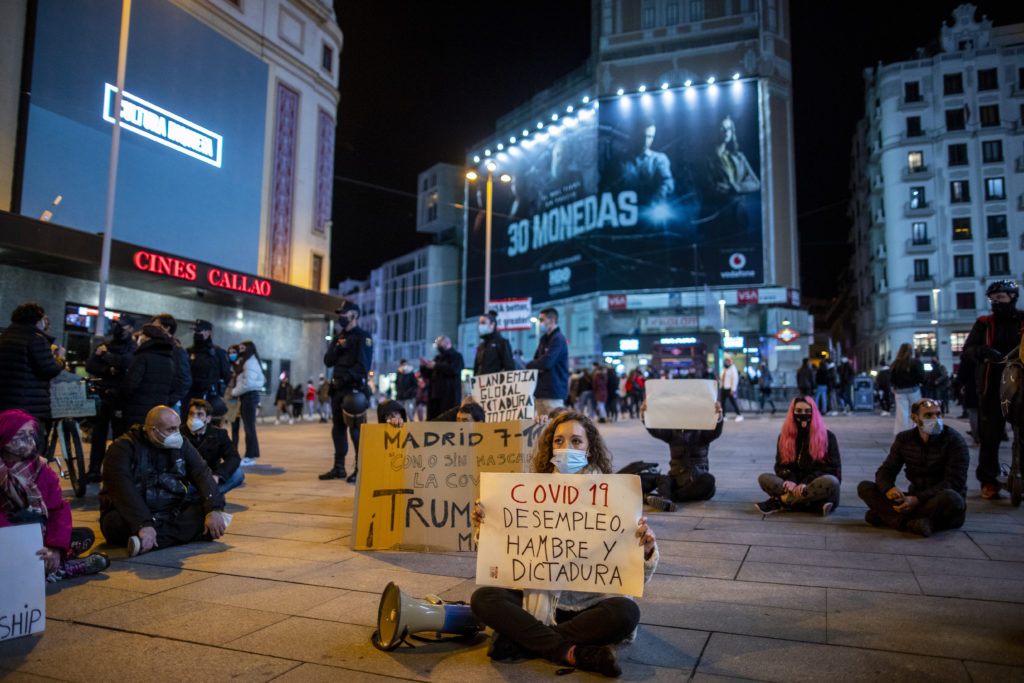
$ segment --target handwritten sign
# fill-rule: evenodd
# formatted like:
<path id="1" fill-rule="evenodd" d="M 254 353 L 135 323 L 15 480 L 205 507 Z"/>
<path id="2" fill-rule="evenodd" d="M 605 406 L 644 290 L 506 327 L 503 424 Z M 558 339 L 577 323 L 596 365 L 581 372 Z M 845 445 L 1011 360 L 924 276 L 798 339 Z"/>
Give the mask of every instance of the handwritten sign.
<path id="1" fill-rule="evenodd" d="M 470 516 L 479 493 L 480 472 L 521 472 L 529 469 L 529 461 L 542 427 L 529 420 L 499 423 L 416 422 L 397 428 L 384 424 L 365 424 L 362 428 L 360 442 L 360 467 L 352 548 L 358 550 L 396 549 L 422 551 L 475 551 L 475 535 Z"/>
<path id="2" fill-rule="evenodd" d="M 531 298 L 521 298 L 519 299 L 495 300 L 490 302 L 487 309 L 497 311 L 497 327 L 498 331 L 513 330 L 530 330 L 533 326 L 531 319 L 532 315 Z"/>
<path id="3" fill-rule="evenodd" d="M 481 499 L 485 512 L 479 543 L 476 580 L 479 585 L 610 593 L 641 596 L 643 589 L 643 549 L 635 534 L 642 507 L 641 481 L 637 475 L 582 475 L 481 473 Z"/>
<path id="4" fill-rule="evenodd" d="M 706 430 L 715 429 L 717 421 L 714 405 L 717 400 L 717 384 L 714 380 L 698 379 L 656 380 L 652 379 L 645 382 L 646 402 L 646 410 L 644 418 L 644 426 L 654 429 L 685 429 Z"/>
<path id="5" fill-rule="evenodd" d="M 501 422 L 511 420 L 523 420 L 534 419 L 535 407 L 533 396 L 537 378 L 537 369 L 509 371 L 479 375 L 470 378 L 470 387 L 473 400 L 482 406 L 485 412 L 487 422 Z"/>
<path id="6" fill-rule="evenodd" d="M 84 379 L 70 372 L 62 372 L 50 381 L 50 394 L 51 416 L 56 419 L 68 417 L 79 417 L 94 416 L 96 412 L 96 404 L 95 400 L 88 398 Z"/>
<path id="7" fill-rule="evenodd" d="M 0 593 L 0 641 L 29 635 L 45 630 L 45 580 L 42 561 L 35 553 L 43 547 L 42 532 L 39 524 L 24 525 L 0 528 L 0 547 L 4 548 L 0 556 L 0 575 L 3 579 L 4 588 Z"/>

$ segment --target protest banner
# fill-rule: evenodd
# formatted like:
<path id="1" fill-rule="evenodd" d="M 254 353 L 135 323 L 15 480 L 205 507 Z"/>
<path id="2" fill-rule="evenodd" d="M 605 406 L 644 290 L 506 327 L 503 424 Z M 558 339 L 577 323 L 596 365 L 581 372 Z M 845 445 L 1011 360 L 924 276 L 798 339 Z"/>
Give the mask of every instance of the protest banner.
<path id="1" fill-rule="evenodd" d="M 409 422 L 399 429 L 386 424 L 363 424 L 360 441 L 360 466 L 351 547 L 357 550 L 472 551 L 476 549 L 475 535 L 470 516 L 478 495 L 480 472 L 519 472 L 530 469 L 529 461 L 543 426 L 529 420 L 497 423 Z"/>
<path id="2" fill-rule="evenodd" d="M 72 373 L 64 371 L 50 381 L 50 393 L 51 415 L 54 419 L 69 417 L 81 417 L 94 416 L 96 412 L 96 400 L 88 397 L 85 379 Z"/>
<path id="3" fill-rule="evenodd" d="M 481 473 L 480 497 L 485 513 L 479 540 L 476 579 L 478 584 L 504 587 L 597 592 L 642 596 L 644 582 L 643 549 L 635 533 L 642 508 L 641 480 L 635 475 L 586 475 Z"/>
<path id="4" fill-rule="evenodd" d="M 537 377 L 537 369 L 517 370 L 478 375 L 470 378 L 471 395 L 474 401 L 483 407 L 487 422 L 501 422 L 511 420 L 532 420 L 535 414 L 534 393 Z"/>
<path id="5" fill-rule="evenodd" d="M 486 308 L 498 312 L 496 329 L 500 331 L 517 330 L 530 330 L 534 325 L 531 321 L 532 313 L 531 298 L 521 298 L 517 299 L 492 300 Z"/>
<path id="6" fill-rule="evenodd" d="M 653 429 L 684 429 L 707 430 L 716 428 L 718 419 L 714 405 L 717 400 L 717 381 L 702 379 L 666 380 L 651 379 L 645 383 L 646 401 L 646 410 L 644 418 L 645 427 Z"/>
<path id="7" fill-rule="evenodd" d="M 43 547 L 42 532 L 39 523 L 0 528 L 0 547 L 3 551 L 0 555 L 0 573 L 4 586 L 0 594 L 0 641 L 33 634 L 45 630 L 45 580 L 42 560 L 35 554 Z"/>

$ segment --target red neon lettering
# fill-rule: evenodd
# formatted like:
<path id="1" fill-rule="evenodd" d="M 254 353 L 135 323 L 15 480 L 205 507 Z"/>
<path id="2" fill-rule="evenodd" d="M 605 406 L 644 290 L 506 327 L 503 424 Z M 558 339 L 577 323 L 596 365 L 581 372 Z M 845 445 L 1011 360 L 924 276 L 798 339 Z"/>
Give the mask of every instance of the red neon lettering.
<path id="1" fill-rule="evenodd" d="M 516 490 L 524 486 L 521 484 L 516 484 L 513 488 L 511 492 L 511 497 L 514 501 L 519 503 L 523 503 L 527 502 L 525 499 L 521 500 L 516 497 Z"/>
<path id="2" fill-rule="evenodd" d="M 140 270 L 160 274 L 167 275 L 181 279 L 196 280 L 196 268 L 195 264 L 170 257 L 162 256 L 139 250 L 133 257 L 133 264 Z"/>
<path id="3" fill-rule="evenodd" d="M 160 274 L 173 275 L 172 270 L 172 259 L 164 256 L 156 255 L 156 263 L 157 261 L 156 269 L 152 271 Z"/>
<path id="4" fill-rule="evenodd" d="M 256 279 L 249 281 L 248 276 L 222 271 L 216 268 L 211 268 L 207 274 L 207 279 L 211 286 L 263 296 L 270 296 L 271 286 L 269 282 Z"/>
<path id="5" fill-rule="evenodd" d="M 146 260 L 149 256 L 148 252 L 142 251 L 137 251 L 134 257 L 133 262 L 136 267 L 141 270 L 148 270 L 148 265 L 146 264 Z"/>
<path id="6" fill-rule="evenodd" d="M 189 262 L 186 266 L 185 270 L 187 279 L 194 281 L 197 276 L 197 269 L 196 264 Z"/>

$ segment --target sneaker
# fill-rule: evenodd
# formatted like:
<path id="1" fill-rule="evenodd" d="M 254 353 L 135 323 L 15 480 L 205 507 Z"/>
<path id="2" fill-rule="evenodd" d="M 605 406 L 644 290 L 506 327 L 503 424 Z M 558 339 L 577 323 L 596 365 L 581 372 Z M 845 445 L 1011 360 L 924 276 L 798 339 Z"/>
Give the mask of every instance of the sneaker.
<path id="1" fill-rule="evenodd" d="M 908 521 L 906 525 L 906 531 L 926 537 L 929 537 L 932 533 L 932 529 L 929 518 L 916 518 Z"/>
<path id="2" fill-rule="evenodd" d="M 885 523 L 882 519 L 878 512 L 872 509 L 868 509 L 865 514 L 864 518 L 867 523 L 873 526 L 878 527 L 885 526 Z"/>
<path id="3" fill-rule="evenodd" d="M 662 512 L 675 512 L 677 508 L 676 504 L 672 501 L 670 499 L 655 495 L 648 495 L 646 498 L 646 503 L 650 506 Z"/>
<path id="4" fill-rule="evenodd" d="M 832 512 L 834 508 L 834 504 L 831 502 L 825 502 L 822 506 L 822 517 L 828 517 Z"/>
<path id="5" fill-rule="evenodd" d="M 94 544 L 95 538 L 94 534 L 89 530 L 88 534 L 81 534 L 79 538 L 73 538 L 69 545 L 70 557 L 74 558 L 85 554 L 92 546 Z"/>
<path id="6" fill-rule="evenodd" d="M 89 471 L 84 475 L 83 480 L 85 484 L 94 484 L 102 482 L 102 478 L 100 472 L 93 472 Z"/>
<path id="7" fill-rule="evenodd" d="M 981 495 L 983 499 L 996 499 L 1000 498 L 999 489 L 997 485 L 991 484 L 984 484 L 982 487 L 982 491 Z"/>
<path id="8" fill-rule="evenodd" d="M 883 418 L 884 417 L 890 416 L 890 412 L 888 411 L 883 410 L 880 414 Z"/>
<path id="9" fill-rule="evenodd" d="M 320 424 L 324 424 L 328 422 L 327 421 L 325 418 L 320 418 L 319 422 Z"/>
<path id="10" fill-rule="evenodd" d="M 347 483 L 353 484 L 356 482 L 357 478 L 358 470 L 354 470 L 346 479 Z"/>
<path id="11" fill-rule="evenodd" d="M 240 463 L 242 467 L 247 467 L 252 466 L 256 464 L 256 459 L 251 457 L 244 457 Z"/>
<path id="12" fill-rule="evenodd" d="M 764 515 L 770 515 L 782 509 L 782 504 L 778 499 L 773 497 L 766 500 L 760 503 L 755 504 L 755 508 Z"/>
<path id="13" fill-rule="evenodd" d="M 525 654 L 520 646 L 515 642 L 509 638 L 497 632 L 494 632 L 488 647 L 487 656 L 496 661 L 507 661 L 521 659 L 525 659 Z"/>
<path id="14" fill-rule="evenodd" d="M 294 418 L 289 418 L 288 422 L 290 426 L 294 424 Z"/>
<path id="15" fill-rule="evenodd" d="M 617 663 L 614 650 L 608 646 L 576 645 L 575 652 L 576 668 L 585 671 L 597 672 L 607 677 L 618 677 L 623 672 Z"/>
<path id="16" fill-rule="evenodd" d="M 737 415 L 735 419 L 735 422 L 741 422 L 744 420 L 744 416 L 742 415 Z"/>
<path id="17" fill-rule="evenodd" d="M 279 425 L 280 424 L 280 420 L 279 419 L 275 419 L 274 422 L 275 425 Z"/>
<path id="18" fill-rule="evenodd" d="M 342 479 L 346 478 L 347 474 L 346 470 L 343 468 L 338 468 L 336 467 L 318 476 L 319 480 L 327 480 Z"/>
<path id="19" fill-rule="evenodd" d="M 65 578 L 70 578 L 98 573 L 105 570 L 110 566 L 110 562 L 106 554 L 102 553 L 95 553 L 86 557 L 68 560 L 64 564 L 61 570 Z"/>
<path id="20" fill-rule="evenodd" d="M 139 555 L 142 551 L 142 546 L 141 537 L 134 535 L 129 538 L 127 545 L 127 553 L 129 557 L 134 557 Z"/>

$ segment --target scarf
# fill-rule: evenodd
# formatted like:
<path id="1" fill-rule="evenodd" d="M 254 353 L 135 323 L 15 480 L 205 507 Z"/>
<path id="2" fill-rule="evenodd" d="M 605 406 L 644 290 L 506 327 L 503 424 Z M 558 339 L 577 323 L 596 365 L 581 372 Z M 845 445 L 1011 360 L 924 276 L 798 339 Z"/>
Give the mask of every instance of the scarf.
<path id="1" fill-rule="evenodd" d="M 47 509 L 37 484 L 37 479 L 41 470 L 38 466 L 33 466 L 38 463 L 38 457 L 32 457 L 9 466 L 0 458 L 0 507 L 7 516 L 27 509 L 47 517 Z"/>

